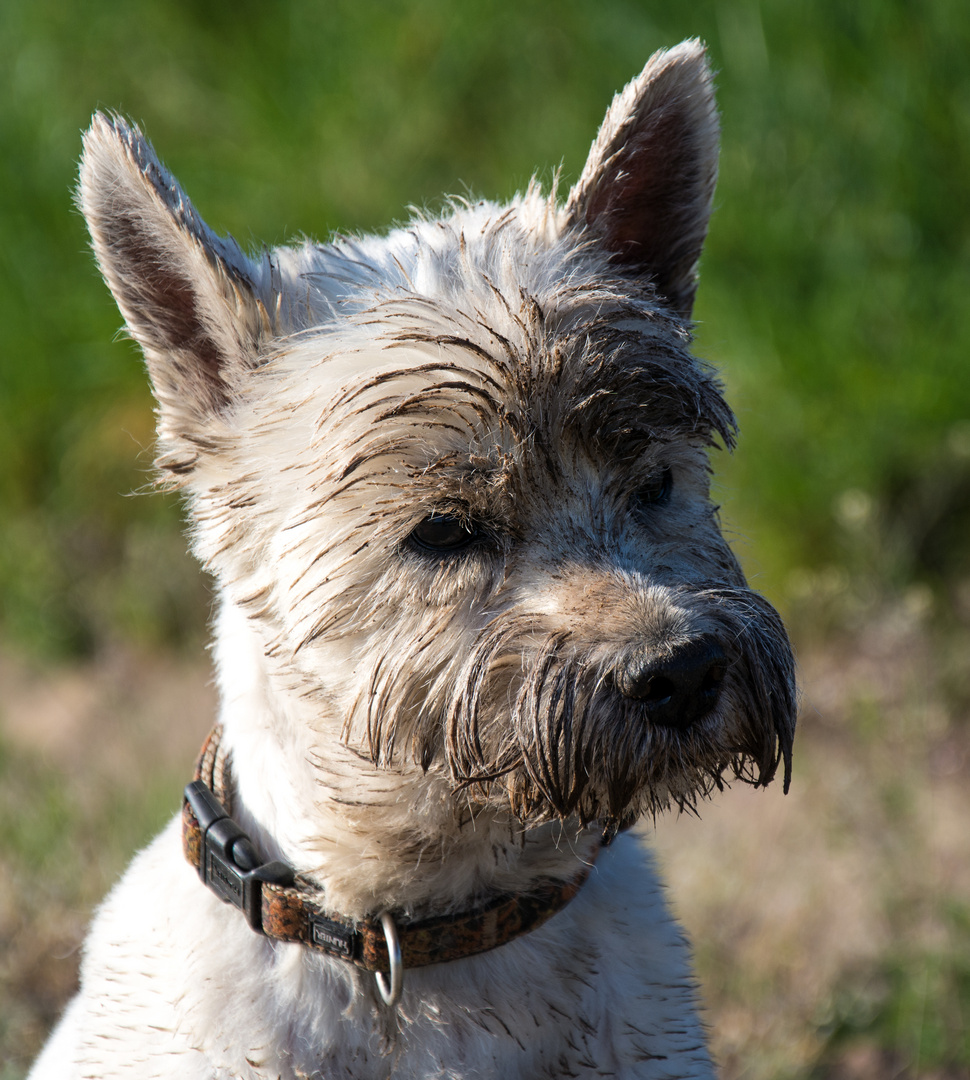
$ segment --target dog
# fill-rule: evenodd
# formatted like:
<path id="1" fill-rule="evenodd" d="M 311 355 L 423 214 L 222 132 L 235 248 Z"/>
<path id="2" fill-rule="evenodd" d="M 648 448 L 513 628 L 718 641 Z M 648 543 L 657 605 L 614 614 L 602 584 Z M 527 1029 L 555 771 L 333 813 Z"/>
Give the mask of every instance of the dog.
<path id="1" fill-rule="evenodd" d="M 735 422 L 714 372 L 689 352 L 692 305 L 717 171 L 718 125 L 710 68 L 698 41 L 659 52 L 611 104 L 580 177 L 562 203 L 534 183 L 507 205 L 452 201 L 441 218 L 421 215 L 384 236 L 299 244 L 251 256 L 210 230 L 137 128 L 100 113 L 85 136 L 78 197 L 104 277 L 146 359 L 158 410 L 158 477 L 188 501 L 193 549 L 218 583 L 215 656 L 222 706 L 177 819 L 140 855 L 97 913 L 84 953 L 80 990 L 32 1071 L 31 1078 L 413 1078 L 712 1077 L 686 941 L 668 911 L 650 855 L 628 825 L 669 808 L 689 808 L 732 777 L 767 785 L 783 762 L 788 789 L 796 700 L 793 654 L 779 614 L 748 586 L 709 501 L 710 448 L 734 446 Z"/>

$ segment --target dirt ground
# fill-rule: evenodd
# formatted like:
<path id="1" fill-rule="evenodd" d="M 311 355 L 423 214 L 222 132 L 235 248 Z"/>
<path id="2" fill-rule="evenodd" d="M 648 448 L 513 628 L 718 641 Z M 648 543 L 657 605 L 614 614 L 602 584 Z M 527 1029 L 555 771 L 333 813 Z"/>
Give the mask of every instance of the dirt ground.
<path id="1" fill-rule="evenodd" d="M 957 1078 L 970 1076 L 970 1042 L 964 1010 L 970 1011 L 970 730 L 965 709 L 945 689 L 947 671 L 918 617 L 900 606 L 850 638 L 807 650 L 800 660 L 803 701 L 791 793 L 735 787 L 702 808 L 700 817 L 669 817 L 640 828 L 659 853 L 668 880 L 670 900 L 692 938 L 715 1053 L 724 1079 L 798 1077 L 864 1080 L 887 1077 Z M 4 818 L 0 868 L 0 1080 L 19 1078 L 75 984 L 78 949 L 92 905 L 122 870 L 132 851 L 173 810 L 215 709 L 215 698 L 206 661 L 147 657 L 123 648 L 93 663 L 51 671 L 0 652 L 0 813 Z"/>

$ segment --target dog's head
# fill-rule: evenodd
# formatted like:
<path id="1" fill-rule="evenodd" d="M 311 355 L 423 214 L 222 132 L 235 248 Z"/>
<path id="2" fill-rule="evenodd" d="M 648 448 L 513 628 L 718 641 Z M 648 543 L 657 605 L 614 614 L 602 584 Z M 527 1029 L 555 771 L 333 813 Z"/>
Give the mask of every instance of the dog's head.
<path id="1" fill-rule="evenodd" d="M 723 538 L 709 496 L 709 447 L 733 444 L 734 420 L 711 370 L 690 355 L 688 323 L 716 173 L 717 127 L 710 76 L 700 45 L 690 42 L 657 56 L 612 104 L 579 180 L 563 207 L 533 188 L 507 206 L 454 204 L 441 220 L 420 218 L 386 237 L 278 249 L 254 260 L 208 229 L 136 128 L 99 114 L 86 137 L 79 198 L 104 275 L 147 359 L 159 409 L 159 470 L 189 494 L 197 551 L 218 578 L 225 602 L 249 615 L 279 689 L 315 703 L 343 740 L 381 766 L 437 770 L 474 799 L 508 803 L 523 820 L 572 816 L 613 822 L 706 792 L 727 772 L 766 784 L 790 752 L 794 723 L 793 659 L 781 621 L 770 605 L 750 589 Z"/>

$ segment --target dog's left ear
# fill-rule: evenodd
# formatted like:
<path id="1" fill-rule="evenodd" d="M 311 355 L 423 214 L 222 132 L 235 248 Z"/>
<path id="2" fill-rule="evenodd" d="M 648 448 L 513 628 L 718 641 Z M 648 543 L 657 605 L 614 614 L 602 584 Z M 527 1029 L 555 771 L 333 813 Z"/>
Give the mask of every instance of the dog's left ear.
<path id="1" fill-rule="evenodd" d="M 707 230 L 717 172 L 719 130 L 711 74 L 702 43 L 690 39 L 670 50 L 654 53 L 641 74 L 613 99 L 582 172 L 567 201 L 567 224 L 585 228 L 603 244 L 617 264 L 650 281 L 678 314 L 690 319 L 696 287 L 696 268 Z"/>
<path id="2" fill-rule="evenodd" d="M 172 175 L 165 169 L 140 131 L 119 117 L 97 113 L 85 136 L 77 201 L 87 221 L 98 263 L 131 333 L 144 352 L 159 410 L 159 465 L 174 475 L 189 472 L 214 418 L 231 404 L 245 375 L 257 363 L 260 343 L 270 331 L 265 268 L 247 258 L 232 238 L 219 238 L 202 220 Z"/>

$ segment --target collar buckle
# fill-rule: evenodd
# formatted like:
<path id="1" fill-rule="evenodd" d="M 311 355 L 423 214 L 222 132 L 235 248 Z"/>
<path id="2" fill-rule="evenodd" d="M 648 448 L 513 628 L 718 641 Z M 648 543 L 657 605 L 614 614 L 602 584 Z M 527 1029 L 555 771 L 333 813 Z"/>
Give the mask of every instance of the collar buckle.
<path id="1" fill-rule="evenodd" d="M 253 841 L 231 816 L 232 794 L 228 752 L 221 744 L 222 728 L 217 724 L 206 740 L 196 768 L 196 780 L 186 787 L 182 815 L 182 852 L 208 888 L 242 912 L 252 929 L 276 941 L 297 943 L 347 961 L 366 972 L 382 974 L 376 990 L 391 1007 L 400 997 L 404 970 L 468 958 L 502 945 L 538 928 L 569 904 L 587 879 L 601 845 L 594 847 L 572 880 L 538 880 L 526 892 L 507 892 L 462 912 L 413 920 L 402 911 L 396 919 L 389 911 L 361 920 L 346 920 L 321 908 L 321 890 L 297 875 L 293 868 L 280 861 L 262 862 Z"/>
<path id="2" fill-rule="evenodd" d="M 223 804 L 203 781 L 196 780 L 185 786 L 184 797 L 198 821 L 201 835 L 201 856 L 198 869 L 201 880 L 224 901 L 240 909 L 253 929 L 263 934 L 262 907 L 262 882 L 288 886 L 294 883 L 294 870 L 281 861 L 261 863 L 252 840 L 237 822 L 229 816 Z"/>

